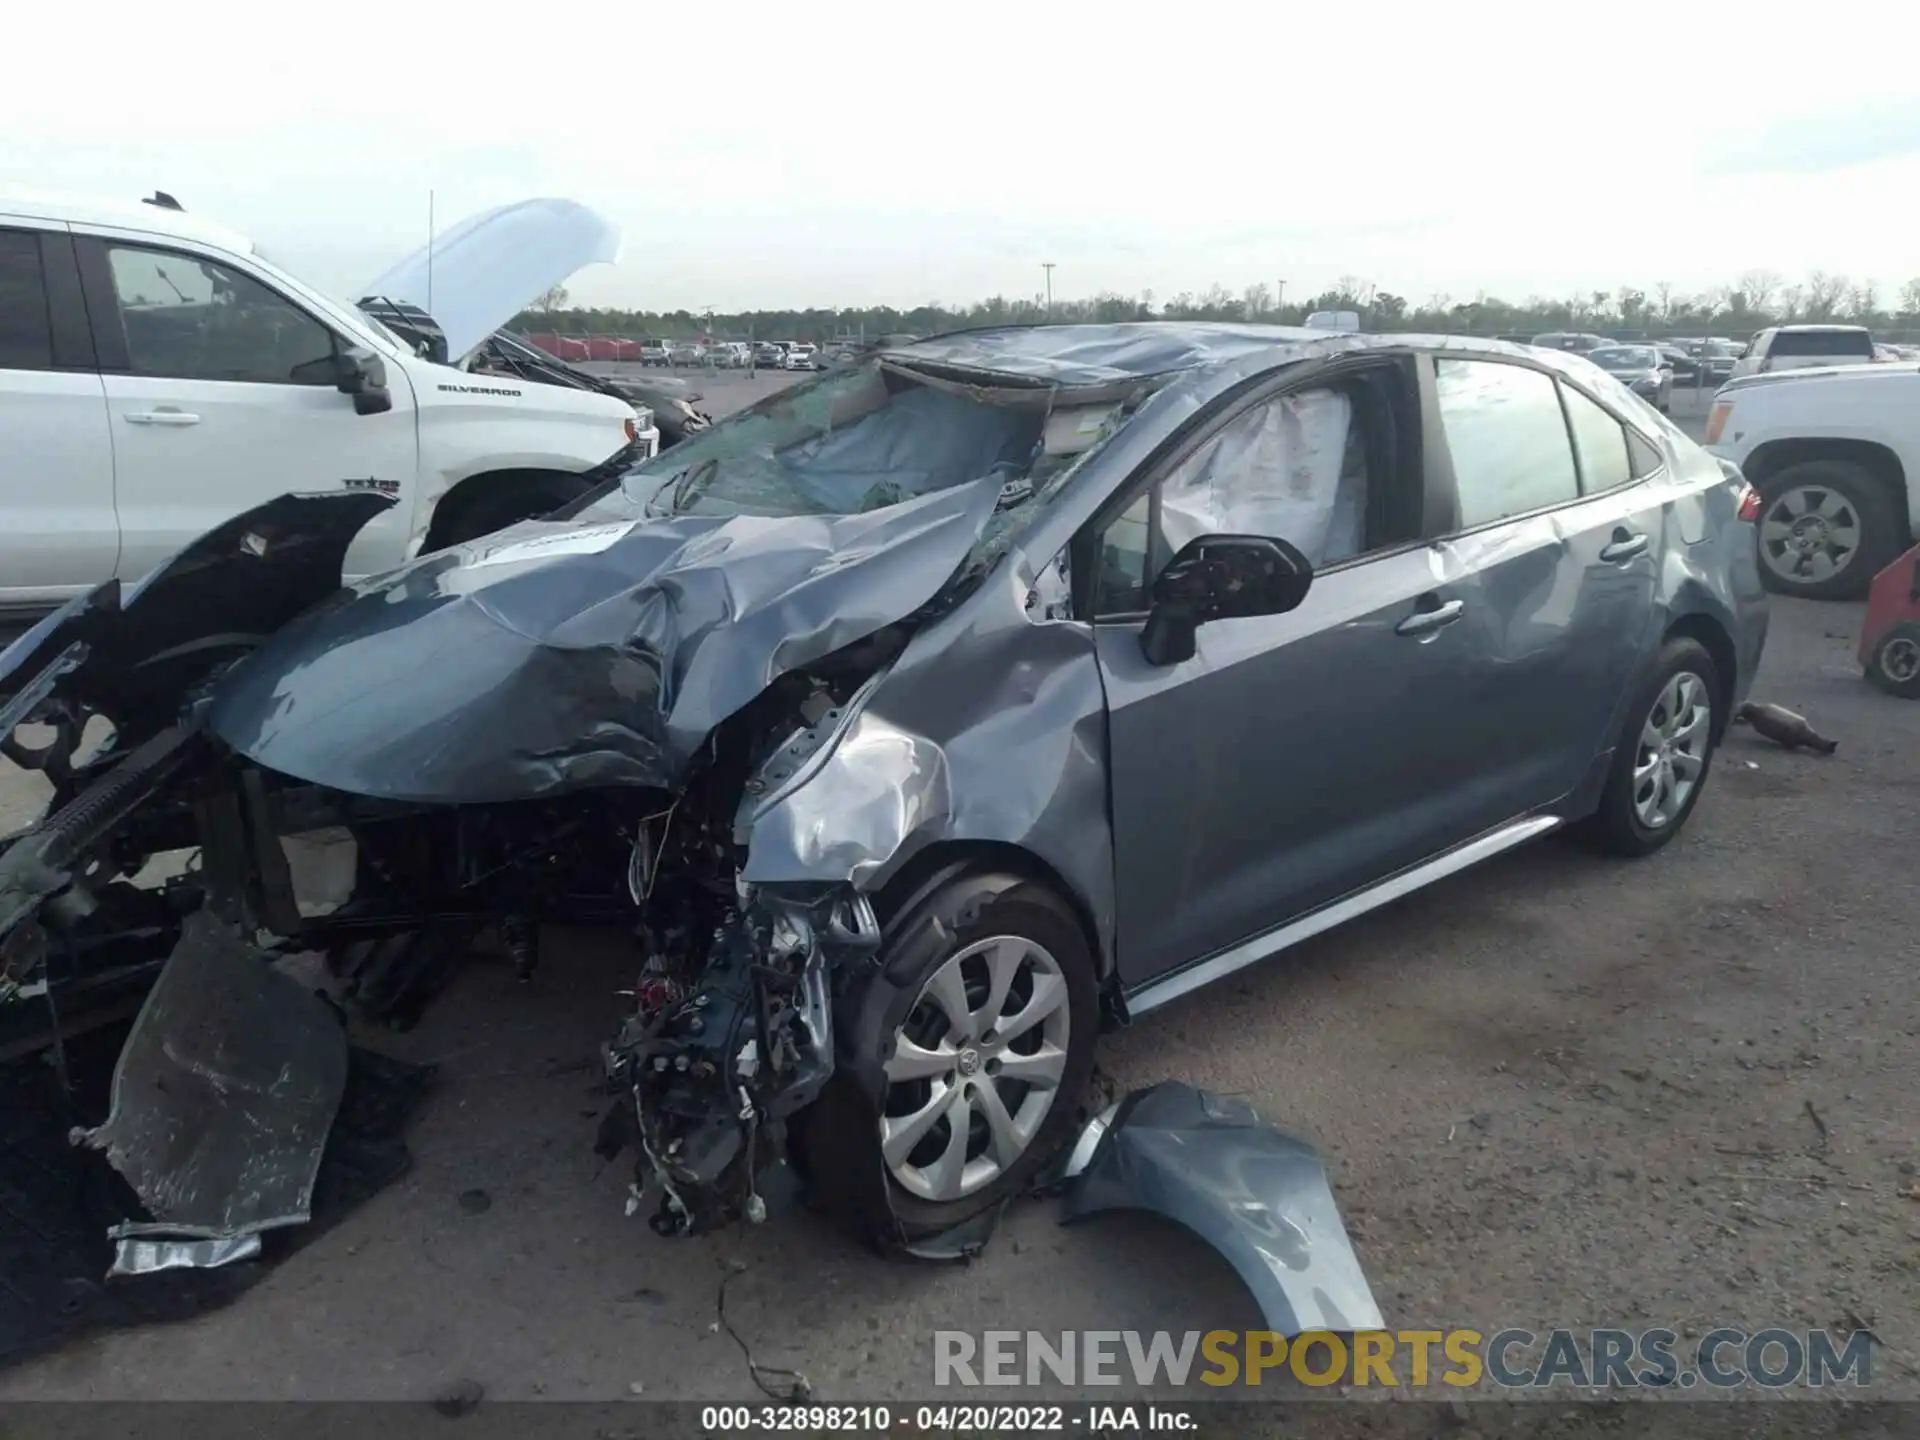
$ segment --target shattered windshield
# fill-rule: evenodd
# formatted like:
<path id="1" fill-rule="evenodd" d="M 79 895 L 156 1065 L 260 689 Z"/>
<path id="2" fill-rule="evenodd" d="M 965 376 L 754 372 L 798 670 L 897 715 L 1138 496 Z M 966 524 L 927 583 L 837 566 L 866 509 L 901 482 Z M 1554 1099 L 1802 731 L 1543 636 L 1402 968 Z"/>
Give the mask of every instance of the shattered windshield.
<path id="1" fill-rule="evenodd" d="M 854 514 L 876 510 L 996 474 L 1009 481 L 1025 474 L 1036 457 L 1044 416 L 1034 409 L 984 403 L 965 395 L 921 385 L 870 364 L 785 390 L 628 473 L 621 483 L 627 500 L 642 505 L 649 514 L 760 515 Z"/>
<path id="2" fill-rule="evenodd" d="M 625 473 L 617 490 L 577 513 L 579 523 L 670 514 L 784 516 L 866 513 L 992 476 L 1001 482 L 1002 500 L 976 547 L 969 569 L 977 571 L 1004 551 L 1030 518 L 1110 439 L 1155 385 L 1144 381 L 1125 401 L 1023 387 L 975 388 L 926 383 L 875 360 L 783 390 Z"/>

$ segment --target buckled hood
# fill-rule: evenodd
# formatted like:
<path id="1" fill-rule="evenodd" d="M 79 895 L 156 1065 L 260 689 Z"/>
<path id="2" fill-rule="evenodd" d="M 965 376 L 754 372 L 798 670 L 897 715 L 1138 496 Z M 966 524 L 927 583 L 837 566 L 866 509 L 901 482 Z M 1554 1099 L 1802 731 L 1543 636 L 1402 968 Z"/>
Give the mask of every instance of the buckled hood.
<path id="1" fill-rule="evenodd" d="M 916 612 L 944 587 L 970 553 L 1000 497 L 1000 480 L 991 476 L 866 514 L 779 517 L 670 515 L 606 518 L 619 506 L 600 501 L 592 522 L 529 522 L 363 582 L 287 625 L 222 678 L 207 723 L 230 746 L 268 769 L 354 794 L 427 803 L 494 803 L 602 786 L 672 787 L 708 735 L 782 674 L 808 665 Z"/>

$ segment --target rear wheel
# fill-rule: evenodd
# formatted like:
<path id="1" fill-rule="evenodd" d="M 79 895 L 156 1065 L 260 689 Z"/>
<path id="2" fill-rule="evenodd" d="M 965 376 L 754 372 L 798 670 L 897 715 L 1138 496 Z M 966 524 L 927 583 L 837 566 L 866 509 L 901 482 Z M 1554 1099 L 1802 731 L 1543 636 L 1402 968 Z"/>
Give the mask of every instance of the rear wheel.
<path id="1" fill-rule="evenodd" d="M 1894 558 L 1900 543 L 1895 508 L 1880 478 L 1862 465 L 1842 460 L 1813 460 L 1782 468 L 1759 483 L 1764 502 L 1757 540 L 1762 576 L 1769 588 L 1784 594 L 1815 599 L 1853 599 L 1865 594 L 1875 573 Z"/>
<path id="2" fill-rule="evenodd" d="M 1616 744 L 1612 766 L 1597 811 L 1581 825 L 1584 836 L 1608 852 L 1635 857 L 1649 854 L 1670 842 L 1687 821 L 1703 789 L 1722 723 L 1715 713 L 1720 681 L 1710 655 L 1696 640 L 1679 637 L 1667 641 L 1636 695 Z"/>

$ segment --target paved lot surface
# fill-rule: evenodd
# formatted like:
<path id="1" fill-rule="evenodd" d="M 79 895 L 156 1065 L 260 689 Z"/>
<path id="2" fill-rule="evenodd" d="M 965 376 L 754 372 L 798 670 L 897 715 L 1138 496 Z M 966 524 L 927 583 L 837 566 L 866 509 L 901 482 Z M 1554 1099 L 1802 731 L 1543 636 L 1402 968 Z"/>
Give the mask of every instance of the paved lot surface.
<path id="1" fill-rule="evenodd" d="M 1735 730 L 1685 838 L 1638 864 L 1604 860 L 1551 838 L 1173 1005 L 1103 1044 L 1102 1062 L 1124 1087 L 1171 1077 L 1250 1096 L 1264 1113 L 1317 1141 L 1390 1327 L 1667 1325 L 1694 1339 L 1715 1325 L 1874 1328 L 1877 1387 L 1920 1396 L 1920 1125 L 1920 988 L 1913 937 L 1920 932 L 1920 706 L 1873 692 L 1851 659 L 1860 607 L 1780 603 L 1757 695 L 1800 709 L 1841 743 L 1832 759 L 1788 754 Z M 102 1337 L 0 1376 L 0 1398 L 424 1398 L 466 1376 L 495 1397 L 759 1399 L 738 1348 L 713 1326 L 718 1284 L 732 1262 L 727 1314 L 764 1363 L 802 1368 L 823 1400 L 929 1397 L 933 1330 L 1257 1328 L 1259 1315 L 1226 1266 L 1185 1234 L 1140 1217 L 1063 1231 L 1044 1202 L 1017 1207 L 983 1260 L 961 1269 L 878 1261 L 805 1214 L 698 1240 L 666 1242 L 620 1212 L 629 1170 L 594 1160 L 590 1062 L 632 977 L 617 936 L 555 936 L 531 991 L 490 961 L 469 969 L 416 1033 L 373 1042 L 444 1069 L 414 1131 L 415 1170 L 228 1310 L 184 1325 Z M 0 772 L 0 829 L 30 817 L 38 802 L 31 779 Z M 456 1197 L 478 1187 L 492 1198 L 484 1214 L 465 1214 Z"/>

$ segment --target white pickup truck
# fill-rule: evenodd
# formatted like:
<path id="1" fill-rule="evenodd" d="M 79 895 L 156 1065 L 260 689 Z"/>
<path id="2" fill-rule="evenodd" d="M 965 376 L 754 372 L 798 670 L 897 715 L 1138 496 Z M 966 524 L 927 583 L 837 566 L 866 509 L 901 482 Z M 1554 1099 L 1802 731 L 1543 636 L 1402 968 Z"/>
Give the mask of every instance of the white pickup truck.
<path id="1" fill-rule="evenodd" d="M 1865 593 L 1874 574 L 1920 538 L 1920 364 L 1870 363 L 1737 376 L 1718 390 L 1707 426 L 1707 446 L 1714 454 L 1737 464 L 1764 498 L 1758 540 L 1763 580 L 1779 593 L 1822 599 L 1857 598 Z"/>
<path id="2" fill-rule="evenodd" d="M 364 527 L 346 559 L 349 576 L 377 573 L 420 553 L 558 508 L 589 488 L 588 474 L 618 457 L 645 458 L 658 447 L 650 416 L 611 394 L 474 373 L 467 365 L 489 336 L 547 287 L 618 252 L 619 232 L 594 212 L 565 200 L 530 200 L 473 216 L 367 286 L 366 297 L 426 307 L 447 341 L 439 359 L 423 355 L 359 306 L 325 296 L 274 265 L 243 236 L 184 211 L 164 195 L 143 203 L 99 202 L 0 190 L 0 615 L 33 615 L 115 577 L 131 584 L 204 531 L 283 492 L 367 488 L 397 497 L 397 504 Z"/>

